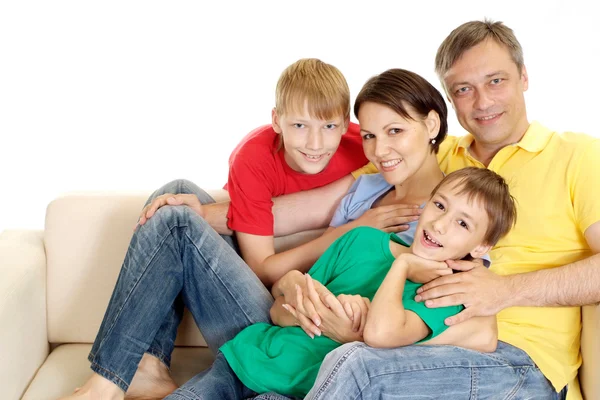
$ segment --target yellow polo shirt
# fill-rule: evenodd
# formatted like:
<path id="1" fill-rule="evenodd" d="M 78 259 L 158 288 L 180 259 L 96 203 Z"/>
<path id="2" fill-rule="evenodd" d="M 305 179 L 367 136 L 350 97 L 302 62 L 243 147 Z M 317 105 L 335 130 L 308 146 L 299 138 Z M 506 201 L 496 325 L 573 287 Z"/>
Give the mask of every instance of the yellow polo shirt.
<path id="1" fill-rule="evenodd" d="M 535 122 L 530 125 L 521 142 L 504 148 L 496 154 L 488 167 L 505 178 L 517 203 L 517 220 L 515 228 L 491 250 L 492 270 L 501 275 L 521 273 L 562 266 L 589 257 L 592 253 L 583 234 L 589 226 L 600 220 L 600 139 L 577 133 L 555 133 Z M 497 315 L 500 340 L 511 344 L 527 352 L 558 391 L 569 383 L 568 399 L 582 399 L 576 377 L 581 362 L 580 347 L 581 315 L 579 307 L 514 307 L 503 310 Z M 470 155 L 468 149 L 473 140 L 471 134 L 463 137 L 448 137 L 441 145 L 438 157 L 441 169 L 446 173 L 468 166 L 485 167 Z M 372 165 L 357 171 L 355 175 L 376 171 Z"/>

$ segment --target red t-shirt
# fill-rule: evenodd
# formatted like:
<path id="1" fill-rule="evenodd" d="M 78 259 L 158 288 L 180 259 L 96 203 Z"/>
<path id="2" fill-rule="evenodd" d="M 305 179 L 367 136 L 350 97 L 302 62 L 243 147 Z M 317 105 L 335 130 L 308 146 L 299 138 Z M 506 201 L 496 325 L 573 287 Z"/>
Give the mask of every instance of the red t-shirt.
<path id="1" fill-rule="evenodd" d="M 274 219 L 272 213 L 272 198 L 326 185 L 343 177 L 363 166 L 368 162 L 363 152 L 359 125 L 351 123 L 347 132 L 343 135 L 339 147 L 324 170 L 317 174 L 305 174 L 293 170 L 285 161 L 283 148 L 277 151 L 279 137 L 271 125 L 263 126 L 249 133 L 232 152 L 229 161 L 229 176 L 226 188 L 229 193 L 231 201 L 227 215 L 229 228 L 236 231 L 257 235 L 270 236 L 274 233 L 273 229 Z"/>

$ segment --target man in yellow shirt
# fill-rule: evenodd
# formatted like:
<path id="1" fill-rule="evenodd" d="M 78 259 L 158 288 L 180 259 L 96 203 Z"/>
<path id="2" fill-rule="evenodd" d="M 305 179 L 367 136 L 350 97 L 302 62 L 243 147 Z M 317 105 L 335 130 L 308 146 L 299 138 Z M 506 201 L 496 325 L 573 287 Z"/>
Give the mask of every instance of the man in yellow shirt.
<path id="1" fill-rule="evenodd" d="M 436 70 L 460 123 L 470 134 L 462 138 L 450 137 L 440 146 L 439 158 L 441 167 L 446 173 L 468 166 L 493 169 L 507 180 L 518 205 L 518 219 L 515 227 L 491 252 L 491 271 L 472 262 L 449 262 L 451 267 L 462 272 L 440 278 L 424 286 L 416 299 L 431 307 L 464 304 L 466 310 L 446 321 L 449 326 L 472 317 L 497 314 L 500 341 L 496 353 L 486 354 L 451 347 L 413 346 L 391 350 L 373 349 L 359 343 L 346 344 L 330 354 L 321 368 L 318 379 L 307 399 L 378 398 L 400 393 L 407 398 L 444 397 L 455 399 L 482 398 L 562 398 L 581 399 L 576 377 L 580 364 L 580 305 L 600 302 L 600 140 L 585 135 L 570 133 L 558 134 L 527 118 L 524 95 L 528 87 L 528 78 L 521 47 L 512 30 L 499 22 L 473 21 L 459 26 L 441 44 L 436 57 Z"/>

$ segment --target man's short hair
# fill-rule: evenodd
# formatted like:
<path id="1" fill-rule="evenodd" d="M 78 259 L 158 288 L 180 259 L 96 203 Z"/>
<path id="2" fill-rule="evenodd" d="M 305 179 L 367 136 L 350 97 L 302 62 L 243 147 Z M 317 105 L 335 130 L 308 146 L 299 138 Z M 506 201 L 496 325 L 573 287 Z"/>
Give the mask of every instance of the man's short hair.
<path id="1" fill-rule="evenodd" d="M 432 191 L 432 198 L 442 186 L 453 186 L 457 189 L 459 195 L 467 194 L 469 202 L 480 202 L 483 206 L 489 219 L 488 224 L 488 228 L 484 237 L 484 244 L 493 246 L 510 231 L 516 222 L 517 213 L 515 200 L 510 193 L 508 185 L 502 176 L 487 168 L 467 167 L 448 174 Z"/>
<path id="2" fill-rule="evenodd" d="M 463 54 L 463 53 L 487 39 L 491 39 L 504 46 L 509 50 L 512 59 L 521 74 L 524 63 L 523 50 L 512 29 L 508 27 L 499 21 L 495 22 L 488 19 L 481 21 L 472 21 L 462 24 L 451 32 L 441 44 L 437 52 L 435 60 L 435 71 L 442 82 L 446 73 Z"/>
<path id="3" fill-rule="evenodd" d="M 414 119 L 407 110 L 407 106 L 413 108 L 424 119 L 432 109 L 439 115 L 440 125 L 435 144 L 431 144 L 432 151 L 437 153 L 439 146 L 446 136 L 448 128 L 447 117 L 448 112 L 445 100 L 440 92 L 424 78 L 413 72 L 402 69 L 391 69 L 372 77 L 364 84 L 355 101 L 354 108 L 354 113 L 357 118 L 361 106 L 366 102 L 376 103 L 387 107 L 403 117 L 409 119 Z"/>
<path id="4" fill-rule="evenodd" d="M 310 115 L 315 118 L 326 120 L 342 117 L 348 120 L 350 113 L 350 93 L 348 85 L 344 76 L 336 67 L 314 58 L 308 58 L 299 60 L 286 68 L 282 73 L 277 83 L 275 108 L 280 116 L 290 112 L 304 112 L 306 106 Z"/>

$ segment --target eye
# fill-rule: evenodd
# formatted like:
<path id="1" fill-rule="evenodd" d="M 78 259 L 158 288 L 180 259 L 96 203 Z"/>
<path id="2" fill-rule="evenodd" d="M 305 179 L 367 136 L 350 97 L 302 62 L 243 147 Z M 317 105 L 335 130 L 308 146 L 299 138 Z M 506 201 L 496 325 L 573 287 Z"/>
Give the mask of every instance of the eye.
<path id="1" fill-rule="evenodd" d="M 445 210 L 445 207 L 439 202 L 435 201 L 433 202 L 435 206 L 439 209 L 443 211 Z"/>
<path id="2" fill-rule="evenodd" d="M 458 95 L 467 93 L 469 90 L 469 88 L 467 87 L 462 87 L 458 88 L 455 92 L 457 95 L 458 93 Z"/>
<path id="3" fill-rule="evenodd" d="M 294 123 L 293 126 L 294 128 L 301 129 L 305 127 L 305 125 L 301 123 Z"/>
<path id="4" fill-rule="evenodd" d="M 493 85 L 496 85 L 501 83 L 504 79 L 500 78 L 494 78 L 496 79 L 492 79 L 490 83 Z"/>
<path id="5" fill-rule="evenodd" d="M 462 220 L 459 220 L 458 222 L 460 226 L 468 230 L 469 230 L 469 227 L 467 223 Z"/>
<path id="6" fill-rule="evenodd" d="M 329 130 L 333 130 L 333 129 L 337 128 L 337 124 L 327 124 L 326 126 L 325 124 L 325 129 Z"/>
<path id="7" fill-rule="evenodd" d="M 403 131 L 399 128 L 392 128 L 389 130 L 389 134 L 392 135 L 396 135 L 402 132 Z"/>
<path id="8" fill-rule="evenodd" d="M 371 139 L 375 137 L 373 134 L 367 133 L 369 134 L 365 134 L 362 136 L 363 140 L 367 140 Z"/>

